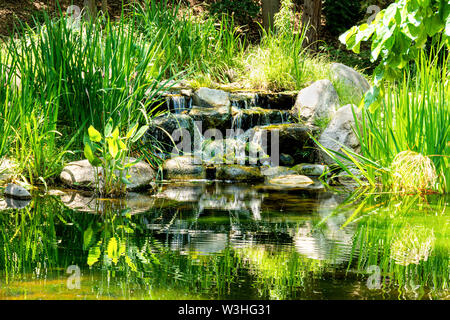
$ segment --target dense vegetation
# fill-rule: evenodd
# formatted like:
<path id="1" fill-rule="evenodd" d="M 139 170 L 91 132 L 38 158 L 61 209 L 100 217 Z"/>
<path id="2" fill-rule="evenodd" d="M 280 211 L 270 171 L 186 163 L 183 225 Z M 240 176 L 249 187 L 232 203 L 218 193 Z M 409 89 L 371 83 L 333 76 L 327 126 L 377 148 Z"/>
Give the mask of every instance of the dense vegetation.
<path id="1" fill-rule="evenodd" d="M 163 89 L 163 80 L 187 80 L 195 87 L 216 87 L 229 82 L 240 88 L 275 90 L 298 90 L 315 80 L 330 78 L 330 60 L 326 55 L 314 54 L 305 47 L 305 28 L 299 27 L 294 14 L 294 3 L 289 0 L 282 1 L 280 12 L 275 17 L 274 29 L 260 29 L 260 42 L 249 41 L 236 20 L 235 10 L 254 18 L 256 8 L 249 2 L 241 2 L 241 9 L 226 1 L 213 4 L 210 14 L 196 14 L 188 7 L 166 1 L 147 0 L 139 4 L 128 4 L 118 22 L 112 21 L 105 15 L 99 15 L 94 22 L 65 17 L 53 18 L 46 16 L 34 25 L 21 25 L 17 37 L 8 39 L 1 45 L 0 68 L 0 157 L 8 156 L 17 159 L 19 174 L 32 185 L 46 183 L 57 177 L 65 160 L 82 158 L 88 126 L 92 126 L 102 132 L 110 125 L 125 135 L 137 124 L 144 127 L 155 114 L 155 103 Z M 372 23 L 352 28 L 339 38 L 352 50 L 359 53 L 361 41 L 372 40 L 371 54 L 373 63 L 378 63 L 374 76 L 374 86 L 364 99 L 363 120 L 358 123 L 362 155 L 340 155 L 352 159 L 372 184 L 394 185 L 396 168 L 392 168 L 397 155 L 404 151 L 412 151 L 431 158 L 435 178 L 416 189 L 448 191 L 450 182 L 448 170 L 449 161 L 448 62 L 449 6 L 445 1 L 427 1 L 399 0 L 381 12 Z M 360 103 L 348 87 L 334 81 L 342 103 Z M 127 154 L 142 154 L 137 142 L 125 150 Z M 153 163 L 152 155 L 146 152 L 147 160 Z M 426 47 L 426 53 L 418 53 Z M 360 3 L 361 9 L 368 6 Z"/>

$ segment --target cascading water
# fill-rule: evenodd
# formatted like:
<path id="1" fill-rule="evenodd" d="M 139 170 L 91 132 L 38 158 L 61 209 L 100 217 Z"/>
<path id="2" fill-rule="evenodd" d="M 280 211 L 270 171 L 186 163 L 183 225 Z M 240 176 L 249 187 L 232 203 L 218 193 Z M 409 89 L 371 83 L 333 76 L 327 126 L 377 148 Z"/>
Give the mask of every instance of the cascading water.
<path id="1" fill-rule="evenodd" d="M 166 98 L 166 102 L 168 106 L 168 109 L 174 111 L 174 113 L 179 114 L 186 110 L 190 109 L 192 106 L 192 100 L 182 95 L 173 94 L 175 95 L 171 95 Z"/>

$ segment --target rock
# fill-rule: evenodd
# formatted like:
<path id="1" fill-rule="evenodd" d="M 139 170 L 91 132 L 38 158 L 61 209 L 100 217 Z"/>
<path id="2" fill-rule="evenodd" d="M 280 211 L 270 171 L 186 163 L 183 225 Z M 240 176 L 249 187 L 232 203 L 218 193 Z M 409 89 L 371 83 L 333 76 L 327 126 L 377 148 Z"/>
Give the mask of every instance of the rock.
<path id="1" fill-rule="evenodd" d="M 157 141 L 161 144 L 162 149 L 171 154 L 175 146 L 174 143 L 179 146 L 183 146 L 184 149 L 193 150 L 194 142 L 194 121 L 190 116 L 183 114 L 167 114 L 153 119 L 147 132 L 144 137 L 144 143 L 153 144 Z M 180 134 L 174 136 L 173 134 L 177 129 Z"/>
<path id="2" fill-rule="evenodd" d="M 9 209 L 22 209 L 26 207 L 30 204 L 31 200 L 32 199 L 17 199 L 9 197 L 6 197 L 5 200 L 0 200 L 0 211 L 6 210 Z"/>
<path id="3" fill-rule="evenodd" d="M 200 158 L 192 156 L 178 156 L 165 161 L 163 168 L 164 179 L 175 180 L 203 179 L 206 179 L 206 168 L 202 165 L 202 161 Z"/>
<path id="4" fill-rule="evenodd" d="M 16 166 L 16 165 L 12 160 L 6 159 L 0 159 L 0 183 L 9 182 L 7 181 L 11 180 L 14 174 L 14 170 Z"/>
<path id="5" fill-rule="evenodd" d="M 212 164 L 220 164 L 225 163 L 232 164 L 236 163 L 241 164 L 245 164 L 247 158 L 246 155 L 246 143 L 237 139 L 224 139 L 222 140 L 204 140 L 202 148 L 202 159 L 205 163 Z"/>
<path id="6" fill-rule="evenodd" d="M 7 197 L 11 197 L 11 198 L 24 200 L 32 198 L 31 194 L 25 189 L 22 187 L 18 185 L 14 184 L 8 184 L 5 189 L 3 194 Z"/>
<path id="7" fill-rule="evenodd" d="M 257 107 L 250 108 L 246 109 L 239 109 L 232 107 L 232 129 L 238 129 L 247 130 L 256 126 L 262 126 L 272 124 L 281 124 L 285 123 L 290 122 L 291 118 L 290 112 L 285 110 L 269 110 Z"/>
<path id="8" fill-rule="evenodd" d="M 220 90 L 211 89 L 203 87 L 199 89 L 194 93 L 193 100 L 195 106 L 203 107 L 208 108 L 213 108 L 230 107 L 231 103 L 230 100 L 230 96 L 227 92 Z"/>
<path id="9" fill-rule="evenodd" d="M 352 111 L 352 105 L 346 105 L 338 110 L 324 131 L 319 138 L 319 143 L 326 148 L 336 151 L 341 151 L 342 145 L 344 145 L 355 152 L 360 152 L 360 146 L 359 141 L 353 130 L 355 123 Z M 329 165 L 334 164 L 334 161 L 327 155 L 324 152 L 320 151 L 320 162 L 324 162 Z M 361 113 L 356 106 L 353 106 L 358 118 L 361 118 Z"/>
<path id="10" fill-rule="evenodd" d="M 235 165 L 220 165 L 216 167 L 216 174 L 215 176 L 217 180 L 230 181 L 263 181 L 264 179 L 259 168 L 258 167 Z"/>
<path id="11" fill-rule="evenodd" d="M 115 200 L 98 198 L 88 194 L 76 192 L 68 192 L 61 196 L 61 200 L 66 207 L 80 212 L 97 213 L 102 214 L 106 213 L 123 214 L 137 214 L 149 211 L 154 206 L 154 199 L 148 195 L 133 193 L 128 193 L 126 197 L 119 199 L 113 199 Z"/>
<path id="12" fill-rule="evenodd" d="M 339 63 L 333 63 L 330 68 L 334 79 L 342 82 L 354 88 L 356 92 L 362 96 L 370 89 L 370 85 L 368 81 L 359 73 L 353 69 L 343 64 Z"/>
<path id="13" fill-rule="evenodd" d="M 308 177 L 301 175 L 283 175 L 269 180 L 269 184 L 277 186 L 296 187 L 302 187 L 314 184 L 314 181 L 312 180 Z"/>
<path id="14" fill-rule="evenodd" d="M 291 168 L 291 170 L 295 171 L 297 174 L 309 176 L 320 176 L 325 173 L 328 169 L 328 167 L 324 165 L 312 164 L 299 164 Z"/>
<path id="15" fill-rule="evenodd" d="M 258 92 L 255 98 L 255 105 L 267 109 L 290 110 L 295 103 L 298 92 L 296 91 L 287 91 L 285 92 L 272 93 L 270 92 Z"/>
<path id="16" fill-rule="evenodd" d="M 321 119 L 330 119 L 333 115 L 335 111 L 339 108 L 340 104 L 338 95 L 331 81 L 327 80 L 320 80 L 315 82 L 310 86 L 300 91 L 298 95 L 294 106 L 292 109 L 293 114 L 308 124 L 315 124 L 316 120 Z"/>
<path id="17" fill-rule="evenodd" d="M 102 167 L 95 168 L 90 164 L 88 160 L 82 160 L 69 163 L 63 170 L 60 176 L 62 182 L 71 187 L 88 189 L 92 190 L 96 188 L 96 176 L 101 176 L 103 171 Z M 132 183 L 126 187 L 127 191 L 131 191 L 149 188 L 156 177 L 156 172 L 145 162 L 141 161 L 128 169 L 128 173 L 131 177 L 129 179 Z M 126 159 L 126 163 L 134 162 L 136 159 L 131 157 Z M 99 184 L 102 184 L 101 179 Z"/>
<path id="18" fill-rule="evenodd" d="M 7 208 L 12 209 L 22 209 L 26 207 L 31 203 L 31 199 L 18 199 L 6 197 L 5 199 L 7 206 Z"/>
<path id="19" fill-rule="evenodd" d="M 280 176 L 289 175 L 293 175 L 297 173 L 288 167 L 280 166 L 276 166 L 278 167 L 263 167 L 261 168 L 261 172 L 266 178 L 270 179 L 275 178 Z"/>
<path id="20" fill-rule="evenodd" d="M 229 107 L 212 108 L 200 107 L 194 106 L 189 112 L 189 116 L 196 122 L 197 126 L 203 135 L 206 131 L 210 129 L 215 129 L 219 130 L 222 134 L 222 138 L 226 136 L 226 130 L 231 128 L 232 121 L 231 110 Z"/>
<path id="21" fill-rule="evenodd" d="M 284 166 L 291 166 L 293 165 L 295 161 L 293 157 L 291 155 L 282 153 L 280 155 L 280 164 Z"/>
<path id="22" fill-rule="evenodd" d="M 345 171 L 341 171 L 337 176 L 337 181 L 341 184 L 345 186 L 350 186 L 348 187 L 357 186 L 358 182 L 350 175 Z M 356 168 L 350 168 L 349 170 L 356 178 L 360 180 L 360 182 L 364 184 L 368 183 L 368 180 L 362 175 L 360 170 Z"/>
<path id="23" fill-rule="evenodd" d="M 283 153 L 291 155 L 294 159 L 294 163 L 311 162 L 315 162 L 316 158 L 316 154 L 314 150 L 315 145 L 309 134 L 314 135 L 318 133 L 319 129 L 313 126 L 307 126 L 300 124 L 278 124 L 280 125 L 258 126 L 247 131 L 244 137 L 249 141 L 258 142 L 258 144 L 264 146 L 266 154 L 271 155 L 272 163 L 279 164 L 274 162 L 276 157 Z M 275 160 L 279 161 L 279 158 Z"/>

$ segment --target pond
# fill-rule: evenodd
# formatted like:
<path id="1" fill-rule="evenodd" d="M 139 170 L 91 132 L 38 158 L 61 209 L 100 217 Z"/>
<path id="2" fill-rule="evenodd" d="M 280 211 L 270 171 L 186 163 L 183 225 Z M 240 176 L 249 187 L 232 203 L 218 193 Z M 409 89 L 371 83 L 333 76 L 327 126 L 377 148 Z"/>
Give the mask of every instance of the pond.
<path id="1" fill-rule="evenodd" d="M 343 191 L 269 189 L 263 185 L 238 184 L 199 181 L 161 184 L 153 195 L 132 194 L 127 201 L 92 199 L 83 194 L 54 192 L 52 196 L 37 196 L 23 209 L 7 209 L 4 200 L 0 201 L 0 299 L 449 299 L 450 243 L 449 195 L 403 196 L 373 193 L 369 190 Z"/>

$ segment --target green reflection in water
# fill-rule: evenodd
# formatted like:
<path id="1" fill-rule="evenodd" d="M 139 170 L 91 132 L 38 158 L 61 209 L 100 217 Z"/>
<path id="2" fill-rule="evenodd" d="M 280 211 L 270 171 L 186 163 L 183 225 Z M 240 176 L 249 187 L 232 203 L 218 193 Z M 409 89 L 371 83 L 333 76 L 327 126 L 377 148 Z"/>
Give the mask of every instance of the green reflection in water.
<path id="1" fill-rule="evenodd" d="M 424 198 L 360 193 L 343 195 L 320 192 L 262 192 L 243 186 L 166 186 L 155 197 L 145 197 L 137 204 L 110 201 L 96 202 L 94 210 L 87 210 L 80 197 L 75 211 L 57 197 L 35 198 L 28 207 L 18 210 L 8 209 L 0 212 L 0 299 L 282 299 L 449 299 L 449 219 L 448 198 L 431 195 Z M 80 268 L 80 288 L 69 289 L 73 279 L 66 269 L 74 265 Z M 380 272 L 380 285 L 373 277 L 368 270 Z M 376 287 L 371 289 L 368 280 Z"/>

